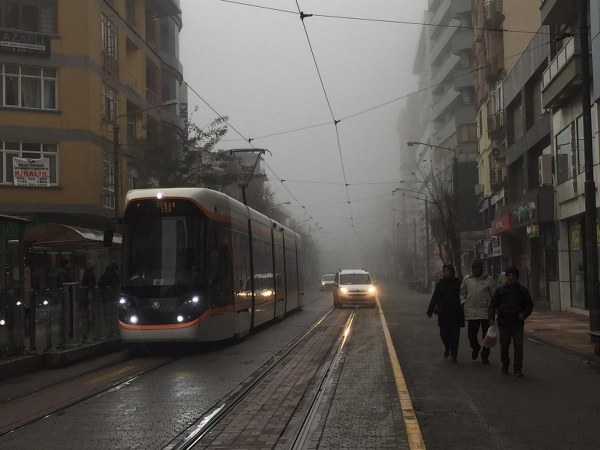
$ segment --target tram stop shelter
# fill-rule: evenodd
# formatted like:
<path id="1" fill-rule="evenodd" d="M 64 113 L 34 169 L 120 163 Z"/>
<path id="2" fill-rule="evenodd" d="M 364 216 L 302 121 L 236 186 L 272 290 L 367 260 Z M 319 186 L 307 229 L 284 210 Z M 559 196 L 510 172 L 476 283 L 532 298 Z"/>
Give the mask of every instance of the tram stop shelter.
<path id="1" fill-rule="evenodd" d="M 22 354 L 24 350 L 24 337 L 25 315 L 24 294 L 28 279 L 27 273 L 25 269 L 25 246 L 24 239 L 25 227 L 31 221 L 19 217 L 4 215 L 0 215 L 0 265 L 3 269 L 3 275 L 0 279 L 0 359 L 10 356 Z"/>

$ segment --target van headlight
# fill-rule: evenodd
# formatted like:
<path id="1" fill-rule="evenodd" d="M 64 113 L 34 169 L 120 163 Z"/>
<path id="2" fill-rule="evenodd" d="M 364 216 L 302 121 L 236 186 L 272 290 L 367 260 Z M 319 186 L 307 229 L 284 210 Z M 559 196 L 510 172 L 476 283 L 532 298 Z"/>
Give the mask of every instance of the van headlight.
<path id="1" fill-rule="evenodd" d="M 369 293 L 371 294 L 375 294 L 376 292 L 376 288 L 374 286 L 370 286 L 368 290 Z"/>

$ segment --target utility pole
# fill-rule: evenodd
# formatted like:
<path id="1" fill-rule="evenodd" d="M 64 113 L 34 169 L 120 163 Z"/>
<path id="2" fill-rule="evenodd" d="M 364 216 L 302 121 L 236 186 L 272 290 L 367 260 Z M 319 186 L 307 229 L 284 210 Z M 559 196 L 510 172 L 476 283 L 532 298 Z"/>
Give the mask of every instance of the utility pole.
<path id="1" fill-rule="evenodd" d="M 120 176 L 119 153 L 119 126 L 115 124 L 113 127 L 113 184 L 114 206 L 114 216 L 117 220 L 119 216 L 120 190 Z"/>
<path id="2" fill-rule="evenodd" d="M 267 152 L 271 153 L 268 149 L 250 148 L 247 149 L 233 149 L 229 150 L 230 155 L 234 155 L 236 153 L 258 153 L 257 157 L 251 169 L 247 179 L 245 182 L 238 185 L 241 189 L 243 202 L 247 207 L 246 189 L 250 182 L 254 172 L 259 162 L 261 156 Z"/>
<path id="3" fill-rule="evenodd" d="M 588 6 L 589 0 L 579 0 L 579 13 L 580 29 L 579 33 L 581 70 L 581 93 L 583 116 L 585 179 L 585 199 L 586 263 L 586 291 L 589 309 L 590 331 L 600 333 L 600 307 L 598 275 L 597 221 L 596 192 L 593 169 L 593 157 L 592 138 L 590 92 L 591 83 L 590 74 L 588 32 Z M 592 342 L 600 343 L 600 337 L 592 335 Z"/>

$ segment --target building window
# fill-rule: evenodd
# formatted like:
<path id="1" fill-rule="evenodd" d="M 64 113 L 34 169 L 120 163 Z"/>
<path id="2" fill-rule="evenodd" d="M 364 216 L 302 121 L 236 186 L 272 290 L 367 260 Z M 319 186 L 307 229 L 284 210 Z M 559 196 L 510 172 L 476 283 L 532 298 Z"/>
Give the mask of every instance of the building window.
<path id="1" fill-rule="evenodd" d="M 119 70 L 118 63 L 117 43 L 118 41 L 118 29 L 112 20 L 103 14 L 102 19 L 102 51 L 103 61 L 102 59 L 103 68 L 109 73 L 117 75 Z"/>
<path id="2" fill-rule="evenodd" d="M 0 28 L 16 29 L 16 30 L 49 34 L 56 34 L 57 30 L 56 21 L 56 1 L 52 0 L 22 0 L 18 1 L 12 0 L 0 0 Z"/>
<path id="3" fill-rule="evenodd" d="M 103 183 L 102 204 L 104 207 L 114 209 L 115 205 L 115 198 L 114 183 L 115 179 L 114 174 L 114 162 L 113 155 L 109 152 L 103 152 Z"/>
<path id="4" fill-rule="evenodd" d="M 467 125 L 462 125 L 457 128 L 457 143 L 473 142 L 477 140 L 477 129 L 476 124 L 469 124 Z"/>
<path id="5" fill-rule="evenodd" d="M 560 184 L 572 178 L 573 178 L 574 156 L 574 128 L 572 122 L 558 134 L 555 138 L 557 161 L 557 184 Z"/>
<path id="6" fill-rule="evenodd" d="M 24 66 L 13 64 L 0 64 L 0 105 L 3 106 L 49 110 L 57 110 L 57 70 L 52 68 L 47 68 L 31 66 Z"/>
<path id="7" fill-rule="evenodd" d="M 116 119 L 118 109 L 117 94 L 115 90 L 112 87 L 105 83 L 103 83 L 102 92 L 102 117 L 104 120 L 114 122 Z"/>
<path id="8" fill-rule="evenodd" d="M 0 163 L 0 184 L 7 185 L 14 185 L 13 168 L 13 158 L 28 158 L 32 159 L 47 158 L 49 162 L 50 176 L 50 185 L 58 185 L 58 152 L 56 144 L 42 143 L 28 143 L 22 142 L 0 141 L 0 150 L 1 154 Z"/>

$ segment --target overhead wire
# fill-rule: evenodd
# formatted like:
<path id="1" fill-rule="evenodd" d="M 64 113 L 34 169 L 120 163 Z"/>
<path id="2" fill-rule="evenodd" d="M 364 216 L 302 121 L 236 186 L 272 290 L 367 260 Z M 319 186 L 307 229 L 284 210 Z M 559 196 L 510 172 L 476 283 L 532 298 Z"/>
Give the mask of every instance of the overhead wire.
<path id="1" fill-rule="evenodd" d="M 304 19 L 311 16 L 310 15 L 304 14 L 300 8 L 298 0 L 295 1 L 299 14 L 302 25 L 312 57 L 322 88 L 333 122 L 335 130 L 338 150 L 344 183 L 346 184 L 346 194 L 350 218 L 351 222 L 353 219 L 352 206 L 349 193 L 347 177 L 344 162 L 338 126 L 339 120 L 336 120 L 327 91 L 319 67 Z"/>
<path id="2" fill-rule="evenodd" d="M 535 31 L 494 28 L 484 28 L 461 25 L 441 24 L 383 19 L 373 19 L 348 16 L 317 14 L 307 14 L 303 13 L 297 0 L 296 4 L 298 11 L 294 11 L 231 0 L 219 0 L 221 2 L 291 14 L 300 16 L 306 37 L 328 107 L 332 117 L 332 122 L 325 122 L 273 133 L 252 138 L 247 138 L 228 121 L 224 120 L 229 127 L 253 148 L 252 141 L 328 125 L 334 124 L 335 128 L 339 154 L 351 221 L 353 220 L 351 202 L 348 187 L 352 185 L 383 184 L 384 183 L 364 183 L 352 184 L 348 183 L 344 165 L 343 156 L 338 126 L 338 122 L 364 114 L 441 85 L 448 83 L 448 81 L 425 87 L 413 92 L 383 103 L 349 115 L 340 119 L 336 119 L 331 104 L 316 58 L 304 20 L 307 17 L 318 17 L 332 19 L 339 19 L 372 22 L 391 23 L 409 25 L 431 26 L 464 29 L 496 31 L 511 33 L 548 34 L 539 30 Z M 265 164 L 292 198 L 304 209 L 306 208 L 292 193 L 286 185 L 285 181 L 295 182 L 291 180 L 281 179 L 270 166 L 263 160 Z M 209 108 L 220 117 L 222 117 L 188 82 L 189 89 Z M 549 44 L 545 43 L 539 46 L 527 49 L 514 55 L 504 58 L 506 60 Z M 462 77 L 470 73 L 474 73 L 487 67 L 488 63 L 451 79 Z M 393 185 L 399 182 L 388 182 Z M 335 184 L 322 182 L 322 184 Z"/>

